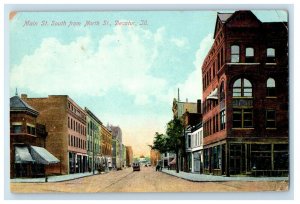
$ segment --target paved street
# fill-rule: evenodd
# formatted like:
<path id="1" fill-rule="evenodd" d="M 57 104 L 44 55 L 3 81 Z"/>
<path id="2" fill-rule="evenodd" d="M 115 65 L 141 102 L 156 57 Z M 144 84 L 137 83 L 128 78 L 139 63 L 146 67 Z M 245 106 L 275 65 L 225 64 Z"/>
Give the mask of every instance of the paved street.
<path id="1" fill-rule="evenodd" d="M 107 174 L 103 174 L 81 178 L 73 180 L 53 183 L 11 183 L 11 191 L 15 193 L 54 192 L 130 192 L 211 192 L 250 191 L 283 191 L 288 190 L 288 181 L 236 181 L 214 182 L 195 182 L 189 181 L 166 174 L 162 172 L 156 172 L 154 168 L 150 167 L 142 167 L 140 172 L 133 172 L 131 168 L 128 168 L 121 171 L 113 171 Z"/>

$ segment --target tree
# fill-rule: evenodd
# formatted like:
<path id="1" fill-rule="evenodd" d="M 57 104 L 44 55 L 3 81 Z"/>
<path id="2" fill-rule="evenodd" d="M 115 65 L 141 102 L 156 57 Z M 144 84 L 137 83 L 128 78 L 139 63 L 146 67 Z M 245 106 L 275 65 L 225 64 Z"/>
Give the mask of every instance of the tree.
<path id="1" fill-rule="evenodd" d="M 168 122 L 167 127 L 166 133 L 167 135 L 167 145 L 170 152 L 174 152 L 176 155 L 176 172 L 179 173 L 179 152 L 182 147 L 184 144 L 184 143 L 182 139 L 183 131 L 184 128 L 181 122 L 178 118 L 174 118 L 174 119 Z"/>
<path id="2" fill-rule="evenodd" d="M 152 149 L 158 150 L 161 153 L 166 153 L 168 150 L 169 149 L 167 145 L 167 139 L 166 135 L 161 134 L 157 132 L 156 131 L 153 143 L 153 145 L 149 145 L 151 148 Z"/>
<path id="3" fill-rule="evenodd" d="M 168 122 L 167 126 L 166 135 L 157 133 L 156 131 L 155 135 L 153 145 L 148 145 L 153 149 L 157 150 L 161 153 L 172 152 L 176 154 L 176 172 L 179 173 L 179 152 L 181 148 L 182 148 L 184 144 L 184 140 L 182 138 L 183 130 L 183 126 L 180 120 L 176 118 L 174 118 L 174 119 Z"/>

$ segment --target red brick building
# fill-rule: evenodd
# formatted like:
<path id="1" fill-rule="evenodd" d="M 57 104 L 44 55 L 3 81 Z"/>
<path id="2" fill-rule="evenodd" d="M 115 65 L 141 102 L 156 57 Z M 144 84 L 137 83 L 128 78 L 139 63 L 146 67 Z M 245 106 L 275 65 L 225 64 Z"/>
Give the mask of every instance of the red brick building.
<path id="1" fill-rule="evenodd" d="M 249 174 L 258 175 L 287 175 L 289 166 L 288 159 L 288 84 L 288 30 L 286 22 L 262 22 L 250 11 L 238 11 L 234 13 L 218 13 L 214 33 L 214 42 L 202 65 L 203 89 L 203 117 L 204 139 L 204 172 L 219 175 Z"/>
<path id="2" fill-rule="evenodd" d="M 49 152 L 45 148 L 45 141 L 47 137 L 47 134 L 45 126 L 37 122 L 38 120 L 39 112 L 32 107 L 24 101 L 17 95 L 10 99 L 10 178 L 21 177 L 34 177 L 45 176 L 45 169 L 47 169 L 49 164 L 54 163 L 59 163 L 59 160 L 56 158 Z"/>
<path id="3" fill-rule="evenodd" d="M 60 163 L 56 165 L 52 165 L 52 168 L 47 170 L 49 174 L 65 174 L 87 172 L 88 170 L 87 160 L 86 129 L 86 112 L 67 95 L 50 95 L 44 98 L 28 98 L 26 94 L 22 94 L 21 98 L 40 113 L 37 121 L 45 125 L 48 132 L 45 146 L 51 153 L 60 160 Z"/>

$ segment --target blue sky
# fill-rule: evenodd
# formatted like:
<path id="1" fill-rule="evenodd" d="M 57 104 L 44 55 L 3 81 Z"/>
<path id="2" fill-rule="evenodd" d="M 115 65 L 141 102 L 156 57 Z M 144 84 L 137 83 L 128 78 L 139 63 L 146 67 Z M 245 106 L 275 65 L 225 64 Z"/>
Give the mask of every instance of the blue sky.
<path id="1" fill-rule="evenodd" d="M 30 97 L 41 97 L 58 94 L 68 95 L 82 107 L 87 107 L 95 113 L 104 124 L 108 123 L 118 125 L 122 128 L 125 145 L 132 145 L 135 154 L 146 154 L 150 151 L 146 144 L 151 144 L 156 131 L 165 132 L 165 125 L 172 117 L 171 107 L 173 98 L 177 96 L 177 88 L 180 88 L 180 96 L 182 100 L 196 101 L 202 97 L 201 64 L 213 41 L 212 37 L 216 19 L 216 11 L 154 11 L 126 12 L 21 12 L 16 14 L 10 22 L 10 95 L 13 96 L 17 87 L 20 93 L 26 93 Z M 287 17 L 285 11 L 253 11 L 261 21 L 286 21 Z M 115 20 L 124 21 L 129 20 L 138 24 L 143 20 L 147 20 L 147 25 L 139 26 L 114 26 Z M 98 21 L 102 24 L 104 20 L 110 21 L 111 26 L 96 26 L 84 27 L 85 21 Z M 52 21 L 60 22 L 65 20 L 68 26 L 51 26 Z M 38 22 L 38 26 L 23 26 L 27 20 Z M 69 21 L 81 22 L 82 26 L 68 27 Z M 41 26 L 41 21 L 47 21 L 49 26 Z"/>

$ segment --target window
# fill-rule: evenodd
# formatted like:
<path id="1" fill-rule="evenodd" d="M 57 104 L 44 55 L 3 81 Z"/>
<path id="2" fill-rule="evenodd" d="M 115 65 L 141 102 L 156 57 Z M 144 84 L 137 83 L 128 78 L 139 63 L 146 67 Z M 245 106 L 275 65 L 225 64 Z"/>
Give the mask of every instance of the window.
<path id="1" fill-rule="evenodd" d="M 226 129 L 225 128 L 226 120 L 225 116 L 226 118 L 226 114 L 225 110 L 224 110 L 220 112 L 220 130 Z"/>
<path id="2" fill-rule="evenodd" d="M 192 147 L 191 146 L 191 135 L 188 135 L 188 148 Z"/>
<path id="3" fill-rule="evenodd" d="M 275 63 L 275 49 L 273 48 L 268 48 L 267 51 L 267 63 Z"/>
<path id="4" fill-rule="evenodd" d="M 35 127 L 31 126 L 27 126 L 27 133 L 33 135 L 35 135 Z"/>
<path id="5" fill-rule="evenodd" d="M 22 125 L 13 125 L 12 128 L 13 133 L 21 133 L 22 131 Z"/>
<path id="6" fill-rule="evenodd" d="M 240 61 L 239 52 L 240 52 L 239 50 L 239 46 L 235 45 L 231 46 L 231 62 L 236 63 Z"/>
<path id="7" fill-rule="evenodd" d="M 252 109 L 234 109 L 233 112 L 233 128 L 251 128 L 253 125 L 253 113 Z"/>
<path id="8" fill-rule="evenodd" d="M 266 110 L 266 128 L 276 128 L 276 111 L 274 110 Z"/>
<path id="9" fill-rule="evenodd" d="M 269 78 L 267 81 L 267 95 L 268 97 L 272 97 L 276 96 L 276 87 L 275 80 L 273 78 Z"/>
<path id="10" fill-rule="evenodd" d="M 252 47 L 248 47 L 247 49 L 246 47 L 246 56 L 245 60 L 247 60 L 244 62 L 249 63 L 253 63 L 254 61 L 254 49 Z"/>
<path id="11" fill-rule="evenodd" d="M 225 99 L 224 85 L 224 80 L 221 84 L 220 89 L 220 98 L 219 96 L 221 102 L 222 101 Z"/>
<path id="12" fill-rule="evenodd" d="M 233 97 L 252 97 L 252 85 L 250 81 L 244 78 L 240 78 L 236 80 L 233 85 Z"/>

